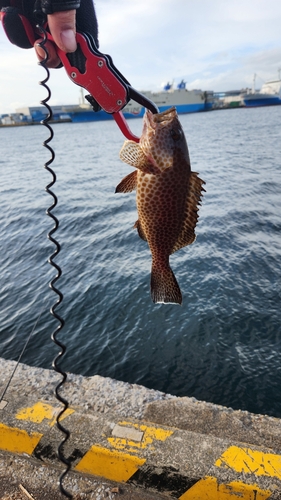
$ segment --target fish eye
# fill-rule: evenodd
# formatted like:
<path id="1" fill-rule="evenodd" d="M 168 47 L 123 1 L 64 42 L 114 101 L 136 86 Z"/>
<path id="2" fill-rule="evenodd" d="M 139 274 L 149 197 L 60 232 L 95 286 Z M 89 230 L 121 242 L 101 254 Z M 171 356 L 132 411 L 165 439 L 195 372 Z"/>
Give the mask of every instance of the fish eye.
<path id="1" fill-rule="evenodd" d="M 177 141 L 181 139 L 182 135 L 182 131 L 179 129 L 172 129 L 170 132 L 171 136 L 174 141 Z"/>

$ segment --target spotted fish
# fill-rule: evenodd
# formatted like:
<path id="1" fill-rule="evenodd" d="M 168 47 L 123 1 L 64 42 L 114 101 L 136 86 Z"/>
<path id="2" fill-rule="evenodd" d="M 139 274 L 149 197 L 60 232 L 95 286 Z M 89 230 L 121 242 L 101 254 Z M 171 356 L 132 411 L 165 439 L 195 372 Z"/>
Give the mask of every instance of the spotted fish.
<path id="1" fill-rule="evenodd" d="M 132 141 L 125 141 L 120 153 L 121 160 L 137 169 L 125 177 L 116 188 L 116 192 L 130 192 L 136 189 L 137 193 L 137 201 L 138 219 L 134 226 L 138 231 L 139 236 L 148 243 L 152 256 L 151 287 L 152 300 L 156 303 L 182 303 L 182 296 L 179 286 L 169 263 L 169 256 L 174 252 L 187 245 L 191 244 L 195 239 L 195 228 L 198 218 L 198 209 L 201 199 L 204 181 L 199 178 L 197 173 L 191 171 L 187 143 L 175 109 L 174 107 L 156 115 L 147 110 L 144 118 L 143 129 L 139 144 Z"/>

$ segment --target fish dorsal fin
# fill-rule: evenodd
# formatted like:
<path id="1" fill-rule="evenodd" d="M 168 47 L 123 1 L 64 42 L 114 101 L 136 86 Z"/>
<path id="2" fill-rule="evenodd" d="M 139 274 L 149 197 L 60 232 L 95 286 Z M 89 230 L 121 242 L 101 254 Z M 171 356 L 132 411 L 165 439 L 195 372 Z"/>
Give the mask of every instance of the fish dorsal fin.
<path id="1" fill-rule="evenodd" d="M 145 241 L 147 241 L 147 239 L 144 233 L 143 229 L 139 220 L 137 220 L 134 225 L 134 228 L 136 228 L 138 232 L 140 238 L 144 240 Z"/>
<path id="2" fill-rule="evenodd" d="M 145 173 L 156 174 L 160 173 L 160 171 L 155 164 L 151 162 L 151 160 L 147 158 L 139 144 L 130 140 L 125 142 L 121 150 L 119 155 L 121 160 L 126 163 L 140 170 Z"/>
<path id="3" fill-rule="evenodd" d="M 181 230 L 178 238 L 173 248 L 172 253 L 178 250 L 183 247 L 193 243 L 196 237 L 195 233 L 195 229 L 198 219 L 198 208 L 201 203 L 201 199 L 204 191 L 203 184 L 206 184 L 203 180 L 199 178 L 197 172 L 191 172 L 189 187 L 185 210 L 184 218 Z"/>
<path id="4" fill-rule="evenodd" d="M 135 190 L 137 186 L 137 171 L 133 171 L 128 175 L 123 178 L 122 181 L 118 184 L 116 188 L 115 193 L 126 193 L 131 192 Z"/>

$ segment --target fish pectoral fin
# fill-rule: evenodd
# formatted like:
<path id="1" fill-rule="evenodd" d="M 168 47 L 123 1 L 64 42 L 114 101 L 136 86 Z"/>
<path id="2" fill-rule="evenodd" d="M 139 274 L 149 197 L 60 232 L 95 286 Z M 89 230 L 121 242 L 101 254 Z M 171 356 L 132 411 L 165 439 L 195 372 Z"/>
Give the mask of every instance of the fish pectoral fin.
<path id="1" fill-rule="evenodd" d="M 139 220 L 137 220 L 134 225 L 134 228 L 136 228 L 138 232 L 140 238 L 144 240 L 145 241 L 147 241 L 147 239 L 144 233 L 143 229 Z"/>
<path id="2" fill-rule="evenodd" d="M 128 175 L 123 178 L 122 181 L 118 184 L 116 188 L 115 193 L 126 193 L 131 192 L 135 190 L 137 186 L 137 171 L 133 171 Z"/>
<path id="3" fill-rule="evenodd" d="M 191 172 L 188 194 L 186 202 L 185 212 L 182 227 L 177 240 L 173 248 L 171 253 L 176 251 L 185 246 L 189 245 L 195 241 L 196 237 L 195 233 L 195 229 L 198 219 L 198 207 L 201 203 L 201 199 L 203 194 L 204 189 L 203 186 L 206 183 L 201 179 L 199 178 L 197 172 Z"/>
<path id="4" fill-rule="evenodd" d="M 160 169 L 148 158 L 146 156 L 139 144 L 130 140 L 125 142 L 119 154 L 121 160 L 126 163 L 140 170 L 145 173 L 157 175 L 157 174 L 161 173 Z"/>

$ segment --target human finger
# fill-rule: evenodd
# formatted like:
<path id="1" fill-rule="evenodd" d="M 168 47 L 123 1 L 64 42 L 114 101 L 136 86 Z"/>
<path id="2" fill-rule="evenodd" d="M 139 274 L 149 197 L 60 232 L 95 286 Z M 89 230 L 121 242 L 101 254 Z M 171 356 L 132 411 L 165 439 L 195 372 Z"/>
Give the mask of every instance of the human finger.
<path id="1" fill-rule="evenodd" d="M 59 48 L 65 52 L 74 52 L 77 47 L 75 35 L 76 35 L 76 10 L 69 10 L 65 11 L 56 12 L 48 15 L 48 24 L 50 31 L 55 43 Z"/>
<path id="2" fill-rule="evenodd" d="M 39 45 L 43 40 L 44 39 L 40 39 L 35 42 L 34 46 L 37 57 L 39 61 L 42 61 L 46 58 L 46 52 L 48 57 L 46 63 L 46 64 L 48 68 L 57 68 L 60 64 L 60 60 L 57 54 L 55 46 L 52 42 L 48 41 L 47 40 L 43 47 L 47 47 L 45 52 L 44 48 Z"/>

